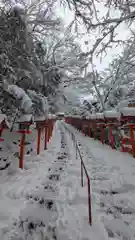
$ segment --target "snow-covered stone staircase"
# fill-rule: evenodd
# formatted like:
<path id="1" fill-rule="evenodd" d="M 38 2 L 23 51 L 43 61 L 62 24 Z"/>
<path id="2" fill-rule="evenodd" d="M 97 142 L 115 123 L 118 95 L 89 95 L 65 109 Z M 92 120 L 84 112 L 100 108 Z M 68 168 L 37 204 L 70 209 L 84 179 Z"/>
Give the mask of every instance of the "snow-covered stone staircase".
<path id="1" fill-rule="evenodd" d="M 57 200 L 59 200 L 59 188 L 58 184 L 61 179 L 61 176 L 65 169 L 68 162 L 67 160 L 68 152 L 65 136 L 64 132 L 60 128 L 61 142 L 61 148 L 59 153 L 58 151 L 57 157 L 48 168 L 48 172 L 45 178 L 42 182 L 40 186 L 35 186 L 35 188 L 29 191 L 25 196 L 27 203 L 26 208 L 21 211 L 19 219 L 16 219 L 12 227 L 12 231 L 10 231 L 8 235 L 9 239 L 16 240 L 20 239 L 23 240 L 42 239 L 46 240 L 50 239 L 55 240 L 57 239 L 56 222 L 59 214 L 57 208 Z"/>

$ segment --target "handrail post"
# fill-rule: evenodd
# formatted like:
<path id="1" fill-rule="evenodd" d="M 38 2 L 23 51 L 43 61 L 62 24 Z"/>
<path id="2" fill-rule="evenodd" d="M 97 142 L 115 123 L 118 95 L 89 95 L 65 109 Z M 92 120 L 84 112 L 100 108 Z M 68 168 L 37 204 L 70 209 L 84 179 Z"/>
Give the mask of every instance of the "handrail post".
<path id="1" fill-rule="evenodd" d="M 81 185 L 83 188 L 84 183 L 83 185 L 83 165 L 81 160 Z"/>
<path id="2" fill-rule="evenodd" d="M 76 160 L 78 156 L 77 151 L 77 142 L 76 145 Z"/>
<path id="3" fill-rule="evenodd" d="M 40 153 L 40 147 L 41 133 L 41 127 L 38 128 L 37 142 L 37 155 L 41 154 Z"/>
<path id="4" fill-rule="evenodd" d="M 44 132 L 44 150 L 48 149 L 47 148 L 47 127 L 45 125 Z"/>
<path id="5" fill-rule="evenodd" d="M 91 210 L 92 212 L 91 207 L 91 197 L 90 184 L 90 178 L 88 178 L 88 207 L 89 207 L 88 211 L 89 217 L 89 222 L 91 226 L 92 224 L 92 214 Z"/>
<path id="6" fill-rule="evenodd" d="M 23 164 L 24 156 L 24 152 L 25 138 L 25 133 L 26 132 L 22 133 L 20 145 L 20 155 L 19 164 L 19 168 L 23 169 Z"/>
<path id="7" fill-rule="evenodd" d="M 74 143 L 76 150 L 76 159 L 77 157 L 77 153 L 80 159 L 81 164 L 80 168 L 81 166 L 81 185 L 83 188 L 84 184 L 84 180 L 83 176 L 85 172 L 85 174 L 87 179 L 87 186 L 88 190 L 87 188 L 88 194 L 88 217 L 90 226 L 92 226 L 92 212 L 91 201 L 91 197 L 90 182 L 90 178 L 87 171 L 86 167 L 83 161 L 79 147 L 78 147 L 76 139 L 74 134 L 70 131 L 69 130 L 67 127 L 65 127 L 67 130 L 71 135 L 71 137 Z"/>

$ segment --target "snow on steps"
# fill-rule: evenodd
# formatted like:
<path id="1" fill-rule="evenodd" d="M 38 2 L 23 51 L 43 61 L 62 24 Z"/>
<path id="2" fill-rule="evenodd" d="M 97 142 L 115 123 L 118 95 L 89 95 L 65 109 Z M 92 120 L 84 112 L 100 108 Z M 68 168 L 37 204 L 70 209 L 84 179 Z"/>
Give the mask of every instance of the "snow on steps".
<path id="1" fill-rule="evenodd" d="M 135 206 L 134 202 L 135 194 L 135 163 L 133 158 L 128 155 L 112 150 L 108 147 L 103 145 L 99 142 L 83 136 L 83 135 L 73 128 L 74 127 L 69 126 L 72 131 L 76 134 L 77 139 L 81 144 L 81 149 L 86 158 L 88 168 L 91 173 L 92 177 L 91 179 L 93 187 L 92 190 L 97 213 L 107 232 L 109 240 L 114 239 L 120 240 L 122 239 L 131 240 L 135 239 L 135 220 L 134 222 Z M 101 177 L 105 175 L 105 179 Z"/>
<path id="2" fill-rule="evenodd" d="M 11 185 L 9 186 L 11 190 L 6 193 L 7 189 L 3 188 L 6 194 L 3 194 L 13 200 L 22 198 L 24 202 L 19 205 L 20 213 L 20 217 L 17 218 L 9 221 L 14 223 L 11 230 L 9 225 L 8 228 L 2 227 L 3 232 L 0 232 L 1 234 L 3 233 L 4 237 L 1 235 L 3 239 L 17 239 L 21 237 L 22 239 L 26 239 L 26 235 L 28 237 L 32 236 L 32 239 L 36 239 L 37 235 L 42 233 L 44 237 L 49 237 L 53 239 L 57 239 L 56 237 L 55 228 L 56 230 L 55 224 L 58 217 L 58 213 L 55 202 L 58 195 L 58 191 L 57 184 L 59 179 L 55 179 L 56 175 L 61 175 L 63 172 L 66 165 L 66 161 L 60 168 L 59 160 L 54 161 L 55 156 L 57 159 L 56 154 L 53 158 L 53 163 L 50 163 L 51 151 L 50 156 L 48 160 L 50 164 L 47 166 L 45 159 L 45 156 L 39 164 L 37 169 L 35 169 L 35 175 L 33 169 L 30 169 L 25 172 L 21 171 L 19 173 L 28 174 L 28 178 L 20 178 L 21 182 L 19 181 L 13 183 L 14 191 L 11 189 Z M 66 146 L 64 143 L 64 138 L 60 138 L 62 139 L 61 144 L 62 151 L 59 149 L 57 149 L 57 153 L 61 160 L 67 157 L 67 154 L 63 152 L 66 151 Z M 46 175 L 46 181 L 43 181 L 44 178 L 45 170 L 49 172 Z M 33 178 L 33 173 L 34 175 L 35 185 L 31 182 Z M 49 180 L 50 175 L 55 176 Z M 19 188 L 14 187 L 17 184 Z M 59 173 L 55 171 L 59 169 Z M 25 187 L 31 184 L 28 188 Z M 31 171 L 32 177 L 30 174 Z"/>
<path id="3" fill-rule="evenodd" d="M 80 159 L 75 159 L 76 155 L 74 145 L 73 147 L 70 142 L 72 154 L 73 153 L 70 164 L 67 166 L 67 170 L 65 174 L 64 176 L 63 174 L 63 181 L 61 181 L 62 187 L 60 187 L 60 193 L 61 199 L 65 199 L 67 203 L 63 220 L 62 225 L 64 229 L 63 234 L 61 239 L 66 239 L 65 237 L 70 231 L 73 237 L 68 239 L 92 240 L 94 239 L 97 240 L 108 240 L 107 234 L 102 223 L 99 220 L 98 213 L 97 215 L 95 210 L 94 203 L 94 199 L 92 199 L 92 226 L 89 225 L 88 218 L 88 206 L 87 185 L 87 181 L 84 177 L 84 185 L 83 189 L 81 186 L 80 171 Z M 75 227 L 75 222 L 78 222 L 79 229 Z M 73 219 L 68 217 L 69 216 L 74 216 Z M 69 141 L 71 142 L 71 135 Z"/>
<path id="4" fill-rule="evenodd" d="M 33 169 L 31 162 L 27 162 L 27 166 L 31 164 L 31 168 L 28 167 L 28 171 L 20 170 L 15 174 L 9 176 L 5 174 L 5 178 L 1 178 L 0 184 L 1 186 L 0 215 L 0 238 L 5 240 L 9 239 L 14 240 L 23 239 L 21 240 L 32 239 L 46 239 L 44 240 L 52 239 L 67 240 L 71 239 L 78 240 L 106 240 L 105 233 L 101 224 L 99 222 L 94 210 L 93 225 L 91 228 L 88 223 L 87 194 L 87 189 L 81 189 L 80 184 L 80 179 L 78 179 L 78 174 L 73 174 L 69 175 L 67 168 L 74 169 L 74 172 L 80 172 L 80 165 L 74 157 L 75 155 L 75 150 L 73 147 L 72 142 L 70 137 L 66 137 L 67 145 L 63 141 L 61 145 L 61 151 L 59 148 L 55 149 L 51 148 L 37 158 L 37 166 L 35 163 L 36 158 L 34 157 L 30 160 L 33 164 Z M 55 176 L 60 174 L 60 181 L 55 179 L 49 179 L 50 173 Z M 58 144 L 60 137 L 59 130 L 55 136 L 56 146 Z M 84 204 L 80 204 L 80 198 L 85 200 Z M 78 203 L 74 201 L 77 192 Z M 59 170 L 59 173 L 54 171 Z M 63 153 L 66 152 L 67 156 Z M 59 169 L 62 166 L 62 170 Z"/>

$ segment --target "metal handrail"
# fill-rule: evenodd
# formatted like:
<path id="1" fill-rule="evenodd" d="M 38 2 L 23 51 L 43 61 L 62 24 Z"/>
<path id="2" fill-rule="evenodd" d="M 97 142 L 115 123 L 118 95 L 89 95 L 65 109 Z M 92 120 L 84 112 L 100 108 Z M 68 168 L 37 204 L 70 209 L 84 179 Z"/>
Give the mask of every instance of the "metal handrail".
<path id="1" fill-rule="evenodd" d="M 90 177 L 88 173 L 87 169 L 84 163 L 83 158 L 82 156 L 79 148 L 74 134 L 72 134 L 74 133 L 70 131 L 64 123 L 63 125 L 68 132 L 70 134 L 71 134 L 72 139 L 75 147 L 76 149 L 76 158 L 78 153 L 81 163 L 81 184 L 82 188 L 84 186 L 83 173 L 84 171 L 87 179 L 88 197 L 88 212 L 89 224 L 92 225 L 92 214 L 91 199 L 91 186 Z"/>

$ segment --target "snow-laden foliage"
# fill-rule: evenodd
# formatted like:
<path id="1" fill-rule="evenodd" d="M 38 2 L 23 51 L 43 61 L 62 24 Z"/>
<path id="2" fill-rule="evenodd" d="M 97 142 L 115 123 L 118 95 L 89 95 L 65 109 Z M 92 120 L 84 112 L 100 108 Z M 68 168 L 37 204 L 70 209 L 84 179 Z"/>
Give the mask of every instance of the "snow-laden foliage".
<path id="1" fill-rule="evenodd" d="M 116 45 L 119 44 L 124 43 L 123 39 L 122 39 L 118 37 L 118 33 L 123 25 L 123 24 L 127 24 L 127 25 L 131 30 L 133 27 L 133 25 L 135 17 L 135 4 L 134 0 L 106 0 L 102 1 L 96 0 L 73 0 L 75 1 L 69 0 L 65 0 L 61 1 L 64 3 L 66 2 L 69 9 L 73 11 L 74 15 L 74 20 L 71 26 L 75 25 L 82 24 L 86 27 L 89 38 L 88 42 L 90 42 L 91 46 L 91 47 L 87 53 L 90 57 L 90 58 L 94 56 L 96 54 L 101 54 L 105 52 L 114 44 Z M 95 39 L 92 38 L 93 42 L 93 44 L 91 44 L 91 40 L 92 35 L 96 35 Z M 76 27 L 75 29 L 80 29 Z"/>
<path id="2" fill-rule="evenodd" d="M 31 90 L 26 91 L 28 92 L 28 94 L 32 101 L 33 105 L 32 107 L 33 107 L 34 114 L 37 115 L 41 115 L 43 112 L 46 117 L 48 114 L 49 109 L 48 108 L 48 102 L 46 97 L 40 93 L 38 95 L 35 91 Z"/>
<path id="3" fill-rule="evenodd" d="M 84 42 L 86 46 L 84 52 L 82 56 L 87 58 L 87 61 L 85 63 L 86 69 L 84 78 L 80 79 L 81 76 L 77 76 L 77 84 L 86 91 L 86 94 L 90 94 L 97 98 L 98 108 L 103 110 L 110 107 L 112 108 L 118 104 L 119 100 L 123 100 L 134 94 L 134 33 L 135 5 L 134 0 L 110 0 L 101 1 L 95 0 L 90 1 L 84 0 L 85 1 L 77 0 L 62 0 L 63 4 L 67 4 L 66 6 L 71 10 L 74 15 L 74 19 L 70 26 L 75 31 L 80 34 L 80 25 L 83 32 L 85 32 L 85 26 L 87 31 L 86 32 L 87 40 Z M 109 67 L 109 69 L 105 69 L 105 72 L 99 74 L 95 69 L 95 58 L 101 57 L 101 61 L 104 55 L 108 54 L 108 51 L 114 46 L 124 46 L 124 50 L 121 56 L 117 56 L 114 60 Z M 127 40 L 125 35 L 121 34 L 123 30 L 126 32 L 125 29 L 127 29 Z"/>
<path id="4" fill-rule="evenodd" d="M 129 102 L 135 102 L 134 91 L 135 93 L 135 67 L 134 63 L 135 57 L 135 35 L 133 34 L 132 34 L 130 42 L 125 47 L 123 52 L 120 56 L 113 60 L 108 69 L 106 69 L 105 73 L 100 75 L 97 80 L 96 82 L 97 86 L 100 91 L 100 95 L 102 99 L 103 103 L 105 109 L 109 108 L 113 108 L 117 106 L 117 105 L 121 106 L 120 102 L 122 102 L 122 106 L 127 106 Z"/>
<path id="5" fill-rule="evenodd" d="M 135 95 L 134 97 L 135 89 L 135 63 L 134 65 L 135 57 L 135 36 L 134 30 L 130 36 L 130 41 L 128 41 L 124 48 L 122 53 L 115 58 L 108 67 L 103 71 L 99 73 L 93 68 L 90 72 L 86 72 L 86 74 L 83 81 L 79 83 L 81 88 L 83 88 L 85 94 L 93 96 L 90 101 L 86 100 L 84 103 L 84 107 L 86 106 L 89 111 L 93 111 L 93 108 L 96 112 L 103 111 L 109 109 L 117 108 L 118 110 L 122 107 L 127 107 L 129 103 L 135 103 Z"/>
<path id="6" fill-rule="evenodd" d="M 31 112 L 34 114 L 43 114 L 53 107 L 55 112 L 55 104 L 60 83 L 63 82 L 66 86 L 72 81 L 76 81 L 76 76 L 80 74 L 85 64 L 85 57 L 80 57 L 82 53 L 81 49 L 75 38 L 71 34 L 70 30 L 65 28 L 61 20 L 56 17 L 54 11 L 55 1 L 39 1 L 38 3 L 32 2 L 19 2 L 16 4 L 9 0 L 3 1 L 3 6 L 0 10 L 0 23 L 1 21 L 0 29 L 1 33 L 0 40 L 0 106 L 2 113 L 13 114 L 18 107 L 23 112 Z M 16 94 L 16 88 L 17 90 L 17 95 L 20 91 L 19 88 L 22 89 L 21 94 L 21 100 Z M 52 106 L 48 106 L 47 101 L 51 102 Z"/>

